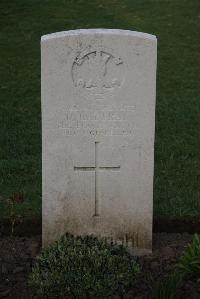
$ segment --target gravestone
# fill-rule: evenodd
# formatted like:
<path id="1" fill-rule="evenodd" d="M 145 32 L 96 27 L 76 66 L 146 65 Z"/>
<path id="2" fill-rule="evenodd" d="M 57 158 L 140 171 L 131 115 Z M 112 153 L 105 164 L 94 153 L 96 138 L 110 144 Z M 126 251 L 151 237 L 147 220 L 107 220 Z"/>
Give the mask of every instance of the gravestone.
<path id="1" fill-rule="evenodd" d="M 148 34 L 123 30 L 96 29 L 75 30 L 56 33 L 43 36 L 41 40 L 42 86 L 42 120 L 43 216 L 43 242 L 44 246 L 56 240 L 62 235 L 67 232 L 77 235 L 93 234 L 100 238 L 104 238 L 109 242 L 115 242 L 125 244 L 136 254 L 143 254 L 151 252 L 152 232 L 153 175 L 154 157 L 154 138 L 156 70 L 156 37 Z"/>

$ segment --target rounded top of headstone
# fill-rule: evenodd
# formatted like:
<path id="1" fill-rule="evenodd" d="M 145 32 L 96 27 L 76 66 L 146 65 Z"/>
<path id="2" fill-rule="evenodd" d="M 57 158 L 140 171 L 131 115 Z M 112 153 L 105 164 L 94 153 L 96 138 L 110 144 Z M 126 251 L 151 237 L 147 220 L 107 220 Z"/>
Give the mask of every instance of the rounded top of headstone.
<path id="1" fill-rule="evenodd" d="M 50 39 L 61 38 L 66 36 L 87 35 L 93 34 L 102 35 L 100 34 L 109 35 L 126 35 L 128 36 L 141 38 L 143 39 L 156 40 L 156 37 L 157 36 L 146 33 L 128 30 L 116 29 L 105 29 L 101 28 L 103 29 L 82 29 L 63 31 L 49 34 L 41 36 L 41 41 L 45 41 Z"/>

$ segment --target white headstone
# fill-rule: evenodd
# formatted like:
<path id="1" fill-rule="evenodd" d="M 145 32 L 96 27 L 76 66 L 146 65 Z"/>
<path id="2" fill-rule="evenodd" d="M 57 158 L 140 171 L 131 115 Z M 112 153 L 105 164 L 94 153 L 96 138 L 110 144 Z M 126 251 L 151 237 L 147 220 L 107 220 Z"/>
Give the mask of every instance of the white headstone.
<path id="1" fill-rule="evenodd" d="M 42 81 L 42 106 L 43 172 L 43 244 L 47 245 L 67 232 L 77 235 L 93 234 L 101 238 L 128 245 L 136 255 L 151 252 L 152 230 L 153 174 L 154 158 L 154 139 L 156 72 L 156 54 L 157 48 L 156 37 L 148 34 L 123 30 L 96 29 L 67 31 L 43 36 L 41 41 Z"/>

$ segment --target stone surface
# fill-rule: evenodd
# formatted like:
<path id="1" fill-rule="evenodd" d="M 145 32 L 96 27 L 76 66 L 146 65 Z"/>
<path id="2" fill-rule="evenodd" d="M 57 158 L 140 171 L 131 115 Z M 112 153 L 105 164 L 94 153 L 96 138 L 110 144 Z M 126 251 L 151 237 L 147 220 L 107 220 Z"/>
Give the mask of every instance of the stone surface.
<path id="1" fill-rule="evenodd" d="M 143 254 L 151 251 L 152 233 L 153 170 L 154 160 L 154 134 L 156 67 L 156 37 L 148 34 L 123 30 L 90 29 L 69 31 L 42 36 L 41 45 L 42 79 L 42 111 L 43 183 L 43 242 L 44 246 L 57 239 L 67 231 L 76 235 L 92 234 L 119 243 L 127 244 L 134 254 Z"/>

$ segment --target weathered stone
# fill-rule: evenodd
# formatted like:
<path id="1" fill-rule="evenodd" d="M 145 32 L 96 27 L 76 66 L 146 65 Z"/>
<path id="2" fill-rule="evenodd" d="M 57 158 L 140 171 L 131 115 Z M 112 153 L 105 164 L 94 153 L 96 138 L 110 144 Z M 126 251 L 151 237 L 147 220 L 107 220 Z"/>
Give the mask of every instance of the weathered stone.
<path id="1" fill-rule="evenodd" d="M 41 41 L 42 79 L 42 125 L 43 147 L 43 244 L 46 245 L 57 239 L 67 231 L 76 235 L 93 234 L 111 241 L 128 245 L 134 254 L 143 254 L 151 251 L 152 232 L 152 205 L 153 183 L 154 145 L 155 85 L 156 79 L 156 37 L 148 34 L 123 30 L 92 29 L 68 31 L 43 36 Z"/>

